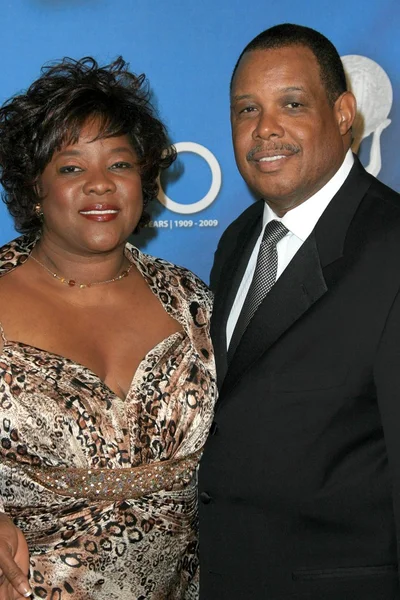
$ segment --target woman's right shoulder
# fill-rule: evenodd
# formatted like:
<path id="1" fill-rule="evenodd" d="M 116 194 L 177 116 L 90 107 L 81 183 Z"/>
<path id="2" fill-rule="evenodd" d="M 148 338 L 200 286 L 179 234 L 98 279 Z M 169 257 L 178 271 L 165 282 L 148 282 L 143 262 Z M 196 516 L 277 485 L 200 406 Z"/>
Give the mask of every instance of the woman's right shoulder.
<path id="1" fill-rule="evenodd" d="M 22 235 L 4 244 L 0 248 L 0 355 L 3 351 L 4 345 L 7 340 L 5 334 L 3 320 L 8 313 L 12 306 L 12 282 L 7 278 L 2 278 L 13 271 L 19 266 L 25 263 L 29 257 L 32 249 L 37 240 L 27 235 Z"/>
<path id="2" fill-rule="evenodd" d="M 7 243 L 0 247 L 0 278 L 15 268 L 23 264 L 28 258 L 36 242 L 36 239 L 26 235 L 22 235 Z"/>

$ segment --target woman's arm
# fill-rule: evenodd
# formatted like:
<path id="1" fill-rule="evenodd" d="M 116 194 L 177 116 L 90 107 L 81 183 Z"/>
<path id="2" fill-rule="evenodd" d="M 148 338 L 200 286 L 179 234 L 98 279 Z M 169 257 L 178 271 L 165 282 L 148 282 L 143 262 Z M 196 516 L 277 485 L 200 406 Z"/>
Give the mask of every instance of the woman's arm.
<path id="1" fill-rule="evenodd" d="M 22 533 L 4 513 L 0 513 L 0 600 L 16 600 L 22 597 L 27 597 L 32 594 L 27 575 L 29 571 L 29 555 L 27 543 Z"/>

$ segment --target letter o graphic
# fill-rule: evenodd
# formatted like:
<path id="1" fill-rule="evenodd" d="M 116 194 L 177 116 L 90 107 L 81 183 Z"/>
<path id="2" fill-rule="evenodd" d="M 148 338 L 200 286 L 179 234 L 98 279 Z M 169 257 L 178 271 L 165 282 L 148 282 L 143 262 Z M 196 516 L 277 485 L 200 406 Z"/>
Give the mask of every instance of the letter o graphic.
<path id="1" fill-rule="evenodd" d="M 207 163 L 211 171 L 212 179 L 210 188 L 206 195 L 197 202 L 190 204 L 182 204 L 174 201 L 166 195 L 160 183 L 160 190 L 158 198 L 161 203 L 173 212 L 184 214 L 194 214 L 210 206 L 217 196 L 220 190 L 222 180 L 220 167 L 217 160 L 210 150 L 199 144 L 194 142 L 179 142 L 174 145 L 178 154 L 181 152 L 190 152 L 200 155 Z"/>

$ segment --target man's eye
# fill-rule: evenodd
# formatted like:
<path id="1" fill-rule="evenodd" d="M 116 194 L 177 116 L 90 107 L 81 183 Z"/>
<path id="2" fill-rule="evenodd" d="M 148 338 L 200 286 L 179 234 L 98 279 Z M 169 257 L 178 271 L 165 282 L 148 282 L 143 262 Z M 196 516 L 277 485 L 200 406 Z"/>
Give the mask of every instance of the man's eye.
<path id="1" fill-rule="evenodd" d="M 246 106 L 246 107 L 239 109 L 238 113 L 241 114 L 247 114 L 255 111 L 256 109 L 255 107 L 251 106 Z"/>
<path id="2" fill-rule="evenodd" d="M 297 102 L 290 102 L 286 105 L 290 108 L 299 108 L 303 105 L 301 103 Z"/>
<path id="3" fill-rule="evenodd" d="M 67 166 L 60 167 L 59 172 L 63 174 L 67 173 L 71 173 L 80 172 L 81 170 L 81 168 L 73 165 L 65 165 Z"/>

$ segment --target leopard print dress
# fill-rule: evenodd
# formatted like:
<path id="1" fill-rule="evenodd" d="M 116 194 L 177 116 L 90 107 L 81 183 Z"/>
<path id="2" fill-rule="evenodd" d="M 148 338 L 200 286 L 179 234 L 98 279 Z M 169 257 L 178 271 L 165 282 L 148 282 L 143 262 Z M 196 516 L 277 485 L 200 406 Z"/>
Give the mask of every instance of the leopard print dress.
<path id="1" fill-rule="evenodd" d="M 119 398 L 89 369 L 62 356 L 9 339 L 1 328 L 4 345 L 0 358 L 0 509 L 10 516 L 25 535 L 30 549 L 30 581 L 36 597 L 48 600 L 192 600 L 198 597 L 196 468 L 211 423 L 216 391 L 214 363 L 209 333 L 211 302 L 208 290 L 190 271 L 146 255 L 128 243 L 125 251 L 168 313 L 182 325 L 183 331 L 174 333 L 147 353 L 136 371 L 126 399 Z M 27 260 L 35 242 L 23 236 L 0 249 L 0 277 Z"/>

